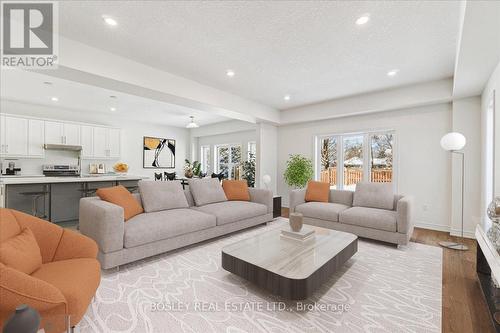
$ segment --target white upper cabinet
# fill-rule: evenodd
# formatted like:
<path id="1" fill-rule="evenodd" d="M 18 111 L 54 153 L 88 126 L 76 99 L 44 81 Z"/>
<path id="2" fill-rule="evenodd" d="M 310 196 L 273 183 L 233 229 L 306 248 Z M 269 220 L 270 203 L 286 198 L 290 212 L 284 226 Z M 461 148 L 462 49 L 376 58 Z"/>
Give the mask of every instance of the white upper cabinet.
<path id="1" fill-rule="evenodd" d="M 107 150 L 107 128 L 103 127 L 94 127 L 93 132 L 93 154 L 94 158 L 106 158 L 108 157 Z"/>
<path id="2" fill-rule="evenodd" d="M 109 128 L 108 131 L 108 157 L 113 158 L 119 158 L 120 156 L 120 142 L 121 140 L 120 129 L 113 128 Z"/>
<path id="3" fill-rule="evenodd" d="M 44 157 L 44 151 L 43 147 L 44 141 L 44 120 L 28 119 L 15 116 L 3 115 L 0 118 L 0 154 L 4 157 Z"/>
<path id="4" fill-rule="evenodd" d="M 54 121 L 45 121 L 45 143 L 50 144 L 59 144 L 76 145 L 80 145 L 80 129 L 81 125 L 77 124 L 60 122 Z"/>
<path id="5" fill-rule="evenodd" d="M 5 134 L 4 155 L 13 156 L 28 156 L 28 120 L 23 118 L 5 116 Z"/>
<path id="6" fill-rule="evenodd" d="M 44 144 L 44 130 L 45 128 L 43 120 L 29 119 L 28 122 L 28 155 L 32 157 L 44 157 L 45 153 L 43 146 Z"/>
<path id="7" fill-rule="evenodd" d="M 120 157 L 120 149 L 121 135 L 120 129 L 104 127 L 94 127 L 93 132 L 93 157 L 96 159 L 116 159 Z"/>
<path id="8" fill-rule="evenodd" d="M 99 160 L 108 159 L 120 159 L 121 130 L 117 128 L 113 128 L 104 126 L 83 124 L 53 120 L 46 120 L 7 114 L 0 114 L 0 156 L 5 157 L 22 157 L 43 158 L 45 155 L 44 144 L 82 145 L 82 158 Z"/>
<path id="9" fill-rule="evenodd" d="M 63 134 L 63 123 L 61 122 L 49 121 L 45 121 L 45 143 L 48 144 L 62 144 L 64 143 Z"/>
<path id="10" fill-rule="evenodd" d="M 92 126 L 82 125 L 81 127 L 80 134 L 80 138 L 82 149 L 82 157 L 85 158 L 91 158 L 94 156 L 93 137 L 93 128 Z"/>
<path id="11" fill-rule="evenodd" d="M 81 125 L 77 124 L 69 123 L 64 123 L 63 126 L 63 132 L 64 144 L 71 145 L 79 145 L 81 144 L 80 139 L 80 131 Z"/>
<path id="12" fill-rule="evenodd" d="M 4 155 L 5 153 L 5 144 L 6 140 L 5 133 L 5 115 L 0 114 L 0 155 Z"/>

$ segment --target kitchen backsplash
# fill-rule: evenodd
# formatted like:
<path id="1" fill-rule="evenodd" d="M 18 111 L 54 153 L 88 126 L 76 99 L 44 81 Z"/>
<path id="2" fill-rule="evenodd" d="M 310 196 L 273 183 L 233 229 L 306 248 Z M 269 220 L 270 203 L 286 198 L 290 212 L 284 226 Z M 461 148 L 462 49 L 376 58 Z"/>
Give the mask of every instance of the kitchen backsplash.
<path id="1" fill-rule="evenodd" d="M 4 171 L 9 161 L 14 160 L 16 164 L 16 167 L 21 167 L 21 175 L 25 175 L 42 174 L 42 166 L 45 164 L 65 164 L 76 165 L 78 164 L 77 153 L 70 151 L 51 151 L 45 151 L 45 158 L 41 159 L 27 158 L 22 159 L 6 158 L 0 158 L 0 162 L 2 165 L 2 169 Z M 113 171 L 113 165 L 119 160 L 111 160 L 82 160 L 82 173 L 85 174 L 89 173 L 89 164 L 94 163 L 105 163 L 107 171 Z"/>

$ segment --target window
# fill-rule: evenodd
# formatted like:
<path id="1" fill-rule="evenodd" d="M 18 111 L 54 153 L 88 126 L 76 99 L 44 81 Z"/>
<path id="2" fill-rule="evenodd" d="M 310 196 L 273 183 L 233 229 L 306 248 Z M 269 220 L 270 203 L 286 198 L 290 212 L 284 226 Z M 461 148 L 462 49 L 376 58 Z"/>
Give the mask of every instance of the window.
<path id="1" fill-rule="evenodd" d="M 360 133 L 319 136 L 316 139 L 316 179 L 321 181 L 330 183 L 331 188 L 350 190 L 354 190 L 357 183 L 367 180 L 371 182 L 394 182 L 393 176 L 394 172 L 393 160 L 395 134 L 391 131 L 380 132 Z"/>
<path id="2" fill-rule="evenodd" d="M 216 145 L 216 165 L 217 173 L 224 173 L 225 178 L 232 179 L 239 178 L 239 170 L 236 170 L 239 168 L 241 161 L 241 145 Z"/>
<path id="3" fill-rule="evenodd" d="M 390 132 L 385 134 L 370 134 L 370 145 L 371 149 L 370 156 L 370 182 L 392 182 L 393 174 L 393 151 L 394 135 Z"/>
<path id="4" fill-rule="evenodd" d="M 357 183 L 363 181 L 364 163 L 363 159 L 364 141 L 364 135 L 356 135 L 354 136 L 346 136 L 342 138 L 343 144 L 343 167 L 343 189 L 354 190 Z"/>
<path id="5" fill-rule="evenodd" d="M 207 146 L 201 146 L 200 159 L 202 173 L 209 173 L 210 169 L 210 146 L 206 145 Z"/>
<path id="6" fill-rule="evenodd" d="M 325 137 L 320 139 L 320 180 L 324 182 L 329 182 L 332 188 L 337 188 L 337 166 L 338 162 L 337 155 L 337 137 L 333 136 L 334 137 Z"/>
<path id="7" fill-rule="evenodd" d="M 254 159 L 255 161 L 256 155 L 256 142 L 254 141 L 250 141 L 252 142 L 248 142 L 248 153 L 247 160 L 249 160 Z"/>

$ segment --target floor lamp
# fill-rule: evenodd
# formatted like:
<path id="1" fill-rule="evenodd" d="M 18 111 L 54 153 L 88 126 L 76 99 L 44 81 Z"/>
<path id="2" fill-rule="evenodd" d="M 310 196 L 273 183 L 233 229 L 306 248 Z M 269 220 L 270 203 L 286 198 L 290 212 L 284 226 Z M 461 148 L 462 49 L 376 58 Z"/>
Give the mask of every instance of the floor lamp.
<path id="1" fill-rule="evenodd" d="M 461 151 L 464 147 L 466 143 L 466 138 L 460 133 L 455 132 L 451 132 L 443 136 L 440 141 L 441 147 L 445 150 L 458 155 L 461 156 L 461 211 L 461 237 L 463 243 L 464 225 L 464 182 L 465 178 L 464 171 L 465 162 L 464 161 L 465 157 L 463 151 Z M 438 244 L 444 247 L 456 250 L 468 250 L 468 246 L 462 243 L 442 241 Z"/>

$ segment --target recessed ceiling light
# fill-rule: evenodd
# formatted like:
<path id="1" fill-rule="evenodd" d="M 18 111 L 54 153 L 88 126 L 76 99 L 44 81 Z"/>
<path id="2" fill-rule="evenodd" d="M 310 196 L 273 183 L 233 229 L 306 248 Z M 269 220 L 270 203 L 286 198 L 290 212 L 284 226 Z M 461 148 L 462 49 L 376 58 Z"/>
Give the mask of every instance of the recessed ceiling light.
<path id="1" fill-rule="evenodd" d="M 110 107 L 110 111 L 115 111 L 118 110 L 114 107 Z"/>
<path id="2" fill-rule="evenodd" d="M 59 100 L 58 97 L 53 97 L 50 99 L 54 102 L 57 102 Z"/>
<path id="3" fill-rule="evenodd" d="M 397 69 L 392 69 L 394 70 L 389 70 L 391 71 L 387 72 L 387 76 L 392 77 L 396 76 L 399 72 L 399 70 Z"/>
<path id="4" fill-rule="evenodd" d="M 370 18 L 369 14 L 365 14 L 361 16 L 354 22 L 358 25 L 363 25 L 367 23 L 370 19 Z"/>
<path id="5" fill-rule="evenodd" d="M 292 97 L 288 94 L 283 97 L 283 98 L 285 101 L 289 101 L 291 98 Z"/>
<path id="6" fill-rule="evenodd" d="M 44 81 L 43 84 L 48 85 L 52 85 L 53 83 L 49 81 Z"/>
<path id="7" fill-rule="evenodd" d="M 235 76 L 235 72 L 232 70 L 228 70 L 227 69 L 226 74 L 228 77 L 233 77 Z"/>
<path id="8" fill-rule="evenodd" d="M 108 16 L 103 16 L 103 19 L 105 23 L 111 26 L 116 26 L 118 24 L 116 20 Z"/>

